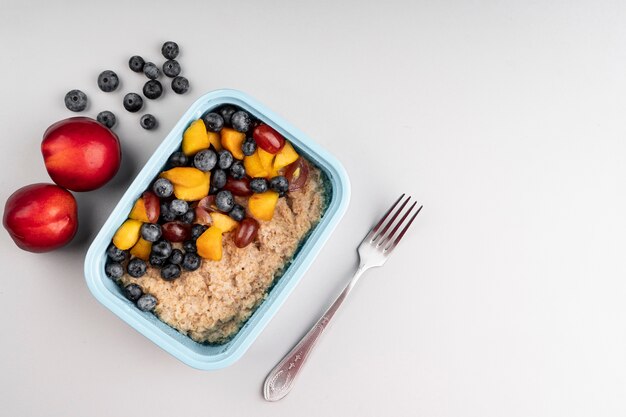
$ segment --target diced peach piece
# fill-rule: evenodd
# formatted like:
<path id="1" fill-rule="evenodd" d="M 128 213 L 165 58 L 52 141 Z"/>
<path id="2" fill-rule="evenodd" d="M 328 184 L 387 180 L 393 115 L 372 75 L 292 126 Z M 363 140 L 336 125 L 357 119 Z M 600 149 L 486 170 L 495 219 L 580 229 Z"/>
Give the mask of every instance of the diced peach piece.
<path id="1" fill-rule="evenodd" d="M 149 222 L 145 205 L 143 198 L 139 198 L 135 203 L 129 215 L 129 219 L 137 220 L 141 222 Z"/>
<path id="2" fill-rule="evenodd" d="M 224 234 L 233 230 L 238 226 L 238 222 L 233 219 L 229 216 L 225 214 L 217 212 L 210 213 L 212 221 L 212 225 L 220 229 Z"/>
<path id="3" fill-rule="evenodd" d="M 209 148 L 210 144 L 209 137 L 204 123 L 202 119 L 198 119 L 191 124 L 185 131 L 183 135 L 182 148 L 183 153 L 188 156 L 193 155 L 201 150 Z"/>
<path id="4" fill-rule="evenodd" d="M 198 255 L 206 259 L 217 261 L 221 260 L 222 256 L 222 231 L 215 226 L 211 226 L 197 239 L 196 244 Z"/>
<path id="5" fill-rule="evenodd" d="M 273 163 L 274 159 L 276 155 L 270 153 L 266 151 L 261 148 L 257 148 L 257 152 L 259 157 L 260 162 L 263 167 L 268 173 L 272 173 Z"/>
<path id="6" fill-rule="evenodd" d="M 269 171 L 263 167 L 260 160 L 259 155 L 256 151 L 255 153 L 251 155 L 244 158 L 244 166 L 247 174 L 251 177 L 268 177 Z"/>
<path id="7" fill-rule="evenodd" d="M 161 172 L 160 176 L 169 180 L 175 185 L 180 185 L 186 187 L 194 187 L 204 183 L 206 180 L 206 176 L 204 172 L 196 168 L 192 167 L 176 167 L 169 170 Z"/>
<path id="8" fill-rule="evenodd" d="M 283 148 L 277 153 L 273 163 L 273 170 L 277 171 L 289 165 L 294 162 L 299 158 L 298 154 L 290 143 L 286 142 Z"/>
<path id="9" fill-rule="evenodd" d="M 231 128 L 224 127 L 221 132 L 221 143 L 224 148 L 230 151 L 235 158 L 240 160 L 244 159 L 244 155 L 241 148 L 242 144 L 245 139 L 245 133 L 239 132 Z"/>
<path id="10" fill-rule="evenodd" d="M 252 195 L 249 199 L 248 206 L 250 212 L 255 219 L 269 221 L 273 218 L 274 211 L 279 198 L 279 194 L 273 191 L 268 191 L 266 192 Z"/>
<path id="11" fill-rule="evenodd" d="M 210 186 L 210 172 L 204 173 L 198 170 L 198 171 L 202 173 L 203 178 L 203 182 L 195 186 L 189 187 L 178 184 L 174 184 L 174 193 L 177 198 L 182 200 L 189 201 L 193 201 L 200 200 L 208 195 Z"/>
<path id="12" fill-rule="evenodd" d="M 113 238 L 113 244 L 118 248 L 122 250 L 128 250 L 136 244 L 140 237 L 140 229 L 143 223 L 140 221 L 132 219 L 127 219 L 118 229 L 115 234 Z"/>
<path id="13" fill-rule="evenodd" d="M 136 244 L 132 247 L 130 251 L 131 255 L 144 260 L 148 262 L 151 251 L 152 243 L 140 237 Z"/>
<path id="14" fill-rule="evenodd" d="M 209 139 L 209 143 L 214 147 L 216 151 L 222 150 L 222 146 L 220 138 L 220 134 L 216 132 L 207 132 L 208 137 Z"/>

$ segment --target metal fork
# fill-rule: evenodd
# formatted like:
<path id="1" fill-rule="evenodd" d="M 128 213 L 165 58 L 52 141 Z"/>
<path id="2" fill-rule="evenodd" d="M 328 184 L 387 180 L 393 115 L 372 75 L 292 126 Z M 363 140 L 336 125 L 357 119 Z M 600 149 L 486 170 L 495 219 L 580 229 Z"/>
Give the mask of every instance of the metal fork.
<path id="1" fill-rule="evenodd" d="M 396 223 L 396 219 L 403 211 L 410 200 L 410 196 L 404 199 L 406 194 L 402 194 L 374 227 L 370 231 L 358 247 L 359 266 L 353 277 L 342 292 L 317 322 L 291 351 L 287 354 L 267 376 L 264 386 L 264 396 L 267 401 L 278 401 L 287 395 L 292 388 L 296 377 L 299 373 L 316 343 L 324 332 L 333 317 L 352 290 L 363 273 L 370 268 L 382 266 L 403 237 L 422 208 L 422 206 L 415 210 L 416 201 L 408 208 Z M 401 201 L 403 201 L 400 206 L 396 208 Z"/>

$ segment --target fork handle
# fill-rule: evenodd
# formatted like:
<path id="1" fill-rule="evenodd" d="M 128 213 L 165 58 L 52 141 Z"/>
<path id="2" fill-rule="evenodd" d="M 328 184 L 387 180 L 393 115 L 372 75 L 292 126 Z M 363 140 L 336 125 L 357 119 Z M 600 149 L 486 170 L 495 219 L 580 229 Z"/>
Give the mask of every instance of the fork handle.
<path id="1" fill-rule="evenodd" d="M 338 297 L 322 316 L 308 332 L 276 366 L 268 375 L 265 381 L 264 388 L 264 398 L 268 401 L 278 401 L 287 395 L 292 388 L 296 378 L 316 344 L 328 326 L 331 320 L 339 309 L 361 275 L 366 269 L 361 265 L 351 280 Z"/>

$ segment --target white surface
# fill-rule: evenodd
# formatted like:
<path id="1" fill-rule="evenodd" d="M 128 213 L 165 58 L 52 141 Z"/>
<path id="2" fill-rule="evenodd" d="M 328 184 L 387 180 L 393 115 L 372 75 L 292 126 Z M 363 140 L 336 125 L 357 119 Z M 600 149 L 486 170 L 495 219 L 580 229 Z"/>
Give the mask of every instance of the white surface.
<path id="1" fill-rule="evenodd" d="M 81 88 L 91 97 L 89 116 L 110 108 L 121 120 L 117 130 L 124 144 L 124 169 L 112 183 L 99 191 L 79 195 L 81 235 L 70 247 L 39 256 L 17 250 L 4 231 L 0 236 L 3 269 L 0 284 L 0 414 L 10 416 L 178 416 L 205 415 L 310 416 L 614 416 L 626 414 L 626 284 L 623 258 L 626 230 L 626 125 L 626 4 L 604 1 L 500 2 L 495 1 L 391 2 L 386 3 L 316 1 L 306 5 L 288 1 L 254 2 L 200 1 L 181 6 L 171 1 L 43 2 L 37 7 L 0 0 L 0 19 L 2 100 L 0 104 L 1 150 L 0 201 L 21 185 L 48 180 L 39 151 L 40 136 L 50 123 L 71 115 L 61 104 L 66 90 Z M 89 242 L 139 168 L 190 103 L 203 92 L 222 87 L 238 88 L 261 100 L 331 151 L 344 163 L 352 179 L 353 199 L 345 219 L 293 295 L 240 362 L 215 373 L 197 371 L 181 364 L 111 314 L 90 295 L 82 275 L 83 257 Z M 355 246 L 377 216 L 401 191 L 412 192 L 425 206 L 413 229 L 385 267 L 369 273 L 315 353 L 293 392 L 281 403 L 267 404 L 260 395 L 265 375 L 316 319 L 348 277 L 356 263 Z M 124 92 L 139 91 L 144 79 L 126 68 L 127 58 L 136 53 L 161 64 L 160 43 L 171 38 L 182 46 L 180 62 L 194 89 L 184 97 L 171 94 L 146 106 L 161 122 L 158 132 L 146 133 L 120 103 Z M 103 69 L 115 69 L 124 81 L 121 90 L 109 95 L 97 91 L 96 75 Z"/>

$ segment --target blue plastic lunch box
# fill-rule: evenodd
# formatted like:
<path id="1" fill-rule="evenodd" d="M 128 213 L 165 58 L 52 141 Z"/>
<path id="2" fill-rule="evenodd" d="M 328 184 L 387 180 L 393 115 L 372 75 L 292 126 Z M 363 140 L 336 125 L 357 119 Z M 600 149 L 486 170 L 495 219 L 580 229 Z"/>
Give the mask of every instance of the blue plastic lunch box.
<path id="1" fill-rule="evenodd" d="M 189 108 L 151 157 L 125 193 L 91 244 L 85 259 L 85 274 L 88 287 L 97 300 L 153 342 L 186 364 L 198 369 L 213 370 L 231 365 L 243 355 L 281 306 L 310 266 L 346 211 L 350 196 L 350 184 L 345 169 L 333 156 L 269 109 L 246 94 L 235 90 L 218 90 L 203 95 Z M 296 147 L 298 151 L 320 168 L 328 177 L 331 196 L 323 217 L 307 238 L 289 266 L 270 291 L 267 297 L 235 336 L 224 345 L 208 345 L 198 343 L 162 322 L 153 314 L 140 311 L 134 304 L 125 298 L 117 284 L 105 275 L 106 250 L 115 232 L 127 217 L 134 203 L 160 171 L 171 154 L 180 147 L 184 130 L 194 121 L 208 111 L 226 103 L 241 107 L 279 132 Z"/>

